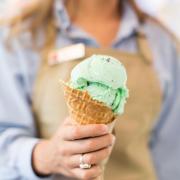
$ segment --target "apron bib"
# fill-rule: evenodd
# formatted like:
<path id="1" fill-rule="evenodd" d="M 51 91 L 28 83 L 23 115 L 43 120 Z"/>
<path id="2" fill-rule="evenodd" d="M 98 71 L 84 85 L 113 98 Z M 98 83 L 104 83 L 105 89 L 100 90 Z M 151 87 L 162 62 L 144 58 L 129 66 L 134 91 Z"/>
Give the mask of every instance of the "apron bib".
<path id="1" fill-rule="evenodd" d="M 162 97 L 159 82 L 153 66 L 151 53 L 146 39 L 144 35 L 142 34 L 137 35 L 137 42 L 139 46 L 139 52 L 136 54 L 132 54 L 110 49 L 104 49 L 86 48 L 85 57 L 89 56 L 93 54 L 101 54 L 113 56 L 121 61 L 124 65 L 127 71 L 128 77 L 128 85 L 130 97 L 129 98 L 126 105 L 124 114 L 118 118 L 115 126 L 116 138 L 116 143 L 111 156 L 105 170 L 105 180 L 155 180 L 156 178 L 155 172 L 151 158 L 148 145 L 154 121 L 160 111 Z M 39 136 L 42 138 L 50 138 L 68 115 L 68 110 L 65 101 L 62 87 L 59 82 L 60 78 L 65 81 L 69 80 L 70 73 L 73 67 L 83 59 L 76 60 L 60 63 L 58 65 L 50 66 L 46 63 L 43 63 L 39 71 L 34 88 L 33 105 L 33 109 L 39 132 Z"/>

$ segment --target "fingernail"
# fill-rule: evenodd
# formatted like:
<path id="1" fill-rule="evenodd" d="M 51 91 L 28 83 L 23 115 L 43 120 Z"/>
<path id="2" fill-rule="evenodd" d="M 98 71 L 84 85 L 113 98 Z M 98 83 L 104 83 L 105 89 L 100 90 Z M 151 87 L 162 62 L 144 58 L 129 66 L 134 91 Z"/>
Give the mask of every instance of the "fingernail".
<path id="1" fill-rule="evenodd" d="M 114 137 L 113 135 L 113 145 L 115 143 L 116 139 L 115 135 Z"/>
<path id="2" fill-rule="evenodd" d="M 103 131 L 104 133 L 108 133 L 108 126 L 104 125 L 103 126 Z"/>

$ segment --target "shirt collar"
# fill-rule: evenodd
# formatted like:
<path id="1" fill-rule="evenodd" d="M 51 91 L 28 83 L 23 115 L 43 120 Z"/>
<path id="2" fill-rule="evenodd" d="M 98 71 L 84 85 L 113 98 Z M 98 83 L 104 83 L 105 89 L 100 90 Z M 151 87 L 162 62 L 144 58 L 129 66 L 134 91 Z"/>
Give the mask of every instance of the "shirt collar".
<path id="1" fill-rule="evenodd" d="M 55 0 L 54 7 L 54 12 L 56 25 L 58 29 L 65 30 L 65 31 L 69 28 L 71 24 L 70 19 L 66 10 L 66 9 L 64 5 L 64 1 L 66 0 Z"/>
<path id="2" fill-rule="evenodd" d="M 121 21 L 118 33 L 117 34 L 116 40 L 119 41 L 121 40 L 129 37 L 136 32 L 137 32 L 140 27 L 140 23 L 136 14 L 132 8 L 128 3 L 125 3 L 124 6 L 124 10 Z"/>

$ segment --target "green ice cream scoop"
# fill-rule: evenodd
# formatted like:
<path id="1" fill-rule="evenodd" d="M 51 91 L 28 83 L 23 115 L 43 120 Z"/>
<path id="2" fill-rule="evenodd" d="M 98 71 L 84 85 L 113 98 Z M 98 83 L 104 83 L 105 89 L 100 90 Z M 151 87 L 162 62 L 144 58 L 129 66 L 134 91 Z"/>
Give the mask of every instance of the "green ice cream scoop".
<path id="1" fill-rule="evenodd" d="M 126 100 L 128 96 L 128 90 L 126 86 L 127 78 L 126 70 L 120 61 L 110 56 L 100 55 L 94 55 L 86 59 L 74 67 L 71 73 L 70 87 L 81 90 L 86 90 L 92 98 L 96 100 L 104 103 L 109 107 L 111 108 L 114 113 L 118 114 L 122 114 L 124 111 L 124 106 L 126 102 Z"/>

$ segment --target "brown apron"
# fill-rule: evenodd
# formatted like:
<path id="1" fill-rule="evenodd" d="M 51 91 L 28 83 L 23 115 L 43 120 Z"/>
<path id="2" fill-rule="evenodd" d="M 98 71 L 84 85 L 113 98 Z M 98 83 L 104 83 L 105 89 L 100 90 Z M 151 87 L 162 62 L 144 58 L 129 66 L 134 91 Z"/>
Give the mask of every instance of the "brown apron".
<path id="1" fill-rule="evenodd" d="M 142 34 L 137 36 L 137 42 L 139 46 L 139 51 L 137 54 L 133 54 L 110 49 L 104 49 L 86 48 L 86 56 L 89 56 L 93 54 L 103 54 L 113 56 L 121 61 L 127 69 L 128 79 L 128 85 L 130 97 L 127 102 L 124 115 L 120 117 L 115 126 L 116 136 L 117 137 L 115 146 L 105 172 L 105 180 L 155 180 L 156 178 L 155 172 L 148 147 L 149 140 L 154 122 L 160 110 L 162 97 L 158 79 L 153 66 L 151 52 L 148 46 L 148 43 L 145 36 Z M 83 59 L 75 60 L 66 62 L 53 66 L 49 66 L 48 63 L 44 63 L 41 67 L 35 84 L 33 102 L 33 107 L 40 135 L 43 138 L 48 138 L 53 135 L 64 119 L 68 114 L 67 106 L 66 105 L 63 94 L 63 90 L 59 82 L 60 78 L 66 81 L 69 77 L 71 69 Z"/>

